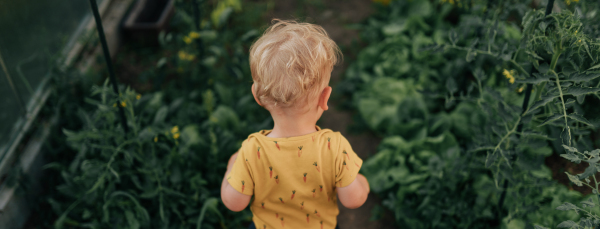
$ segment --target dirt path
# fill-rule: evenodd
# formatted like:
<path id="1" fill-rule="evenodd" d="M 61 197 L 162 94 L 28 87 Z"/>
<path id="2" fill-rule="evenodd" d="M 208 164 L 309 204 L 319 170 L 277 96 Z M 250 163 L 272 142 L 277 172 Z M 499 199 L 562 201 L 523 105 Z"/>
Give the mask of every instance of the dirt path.
<path id="1" fill-rule="evenodd" d="M 365 0 L 327 1 L 310 0 L 298 1 L 287 0 L 285 1 L 276 1 L 272 11 L 267 12 L 265 19 L 267 24 L 272 18 L 285 19 L 294 19 L 322 25 L 329 35 L 344 51 L 344 63 L 336 67 L 332 74 L 331 84 L 335 92 L 336 84 L 341 80 L 350 60 L 354 60 L 353 53 L 347 53 L 353 41 L 359 38 L 358 33 L 345 27 L 349 24 L 361 22 L 372 13 L 371 1 Z M 356 135 L 349 134 L 348 128 L 352 123 L 352 113 L 340 110 L 338 106 L 344 98 L 334 97 L 330 103 L 330 110 L 324 113 L 319 123 L 321 127 L 339 131 L 350 141 L 355 152 L 364 160 L 370 155 L 376 153 L 376 149 L 381 139 L 367 133 Z M 340 204 L 340 214 L 338 218 L 338 223 L 341 229 L 362 228 L 393 228 L 393 218 L 389 213 L 380 220 L 370 221 L 372 208 L 382 202 L 372 193 L 365 204 L 357 209 L 347 209 Z"/>

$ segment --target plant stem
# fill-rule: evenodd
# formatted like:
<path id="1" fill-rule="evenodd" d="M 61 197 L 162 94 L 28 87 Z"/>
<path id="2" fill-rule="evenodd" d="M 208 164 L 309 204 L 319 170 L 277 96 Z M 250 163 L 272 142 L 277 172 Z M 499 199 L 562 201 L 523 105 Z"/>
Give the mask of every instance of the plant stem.
<path id="1" fill-rule="evenodd" d="M 500 57 L 494 53 L 487 51 L 482 51 L 480 50 L 467 48 L 458 46 L 454 46 L 448 45 L 447 48 L 453 48 L 459 50 L 475 52 L 475 53 L 488 55 L 499 58 L 500 60 Z M 518 71 L 524 74 L 528 77 L 530 77 L 530 74 L 521 66 L 514 60 L 510 59 L 508 62 L 512 63 L 516 68 Z"/>
<path id="2" fill-rule="evenodd" d="M 568 132 L 568 137 L 569 137 L 568 141 L 568 145 L 571 146 L 571 134 L 570 129 L 568 125 L 567 113 L 563 96 L 562 88 L 560 85 L 559 77 L 558 76 L 554 70 L 549 70 L 555 75 L 556 79 L 556 82 L 558 90 L 559 90 L 559 94 L 561 101 L 563 109 L 563 114 L 565 122 L 565 126 Z"/>
<path id="3" fill-rule="evenodd" d="M 528 110 L 529 99 L 533 86 L 529 83 L 526 89 L 526 97 L 523 102 L 523 115 L 526 110 Z M 503 205 L 506 194 L 506 192 L 508 185 L 508 180 L 505 180 L 504 186 L 499 202 L 499 212 L 503 207 Z M 546 4 L 546 8 L 545 15 L 547 16 L 552 13 L 552 9 L 554 5 L 555 0 L 549 0 L 547 6 Z M 526 74 L 529 78 L 531 76 L 513 59 L 510 59 L 511 63 L 518 67 L 517 69 L 522 72 Z M 521 132 L 522 126 L 520 126 L 518 132 Z M 541 93 L 541 90 L 538 90 L 538 93 Z M 522 116 L 522 114 L 519 118 L 519 122 Z M 516 54 L 514 58 L 516 59 Z M 554 63 L 555 67 L 556 63 Z M 540 98 L 535 98 L 538 99 Z"/>
<path id="4" fill-rule="evenodd" d="M 522 118 L 522 116 L 519 116 L 519 117 L 512 129 L 503 137 L 502 138 L 498 144 L 494 148 L 493 154 L 494 153 L 495 153 L 503 142 L 512 134 L 515 133 Z"/>

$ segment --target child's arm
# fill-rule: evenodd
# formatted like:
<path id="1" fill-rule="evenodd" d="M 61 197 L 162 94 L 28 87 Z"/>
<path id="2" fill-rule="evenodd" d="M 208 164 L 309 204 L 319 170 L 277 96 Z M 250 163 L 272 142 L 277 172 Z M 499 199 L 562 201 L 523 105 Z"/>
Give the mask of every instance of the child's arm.
<path id="1" fill-rule="evenodd" d="M 222 201 L 227 208 L 232 211 L 238 212 L 244 210 L 249 203 L 251 199 L 251 195 L 246 195 L 239 192 L 232 187 L 227 180 L 227 177 L 230 172 L 237 157 L 239 152 L 233 154 L 229 160 L 226 172 L 222 182 L 221 193 L 221 197 Z"/>
<path id="2" fill-rule="evenodd" d="M 363 205 L 367 199 L 368 195 L 370 191 L 370 187 L 366 178 L 361 174 L 357 174 L 356 179 L 349 185 L 345 187 L 338 188 L 338 196 L 340 201 L 346 208 L 353 209 L 357 208 Z"/>

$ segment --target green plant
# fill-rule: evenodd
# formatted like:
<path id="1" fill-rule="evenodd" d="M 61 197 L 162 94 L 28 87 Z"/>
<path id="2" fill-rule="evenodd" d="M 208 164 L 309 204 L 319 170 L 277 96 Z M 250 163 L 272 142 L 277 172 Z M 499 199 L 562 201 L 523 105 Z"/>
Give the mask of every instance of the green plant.
<path id="1" fill-rule="evenodd" d="M 239 119 L 232 109 L 222 105 L 215 107 L 214 96 L 210 90 L 203 93 L 201 105 L 192 101 L 198 98 L 179 98 L 165 105 L 162 93 L 148 94 L 141 98 L 131 90 L 126 90 L 121 97 L 114 96 L 106 85 L 99 87 L 94 87 L 92 94 L 99 99 L 86 99 L 87 103 L 96 106 L 96 110 L 89 113 L 80 109 L 76 112 L 85 126 L 77 132 L 64 130 L 68 142 L 77 154 L 70 164 L 51 163 L 45 167 L 60 170 L 65 183 L 56 187 L 60 193 L 75 200 L 63 212 L 55 223 L 55 227 L 59 228 L 66 225 L 100 228 L 111 225 L 126 228 L 137 228 L 152 225 L 163 225 L 168 228 L 195 225 L 199 228 L 202 222 L 235 225 L 248 218 L 222 215 L 218 205 L 219 176 L 228 155 L 220 152 L 234 152 L 239 144 L 235 139 L 235 130 L 239 128 Z M 125 108 L 132 134 L 126 136 L 117 123 L 115 103 L 121 103 Z M 203 123 L 193 124 L 187 118 L 207 120 Z M 217 217 L 205 217 L 209 212 Z M 178 123 L 191 123 L 182 125 L 180 129 Z M 225 220 L 224 217 L 231 218 L 237 220 Z"/>
<path id="2" fill-rule="evenodd" d="M 66 90 L 55 94 L 57 112 L 68 122 L 61 121 L 62 130 L 55 139 L 48 144 L 54 147 L 53 163 L 46 165 L 50 185 L 57 184 L 45 197 L 50 209 L 40 210 L 53 225 L 45 226 L 57 228 L 81 227 L 96 228 L 217 228 L 221 227 L 238 228 L 250 221 L 250 212 L 232 213 L 219 204 L 219 192 L 227 158 L 240 147 L 240 140 L 256 130 L 267 128 L 270 123 L 267 113 L 253 102 L 250 90 L 247 48 L 258 33 L 247 16 L 261 7 L 239 12 L 232 10 L 232 4 L 239 1 L 214 2 L 216 8 L 223 11 L 212 14 L 219 24 L 204 18 L 200 32 L 196 29 L 188 7 L 189 1 L 178 1 L 172 32 L 161 34 L 159 38 L 161 45 L 154 55 L 139 54 L 145 63 L 156 63 L 148 72 L 148 81 L 155 84 L 153 88 L 161 91 L 146 90 L 142 96 L 129 87 L 121 87 L 122 94 L 116 96 L 106 84 L 92 86 L 91 98 L 67 77 L 55 77 L 55 86 Z M 116 117 L 117 103 L 125 108 L 130 133 L 125 134 Z M 201 10 L 205 18 L 210 17 L 206 13 L 213 5 L 204 4 Z M 69 92 L 79 91 L 75 97 Z"/>
<path id="3" fill-rule="evenodd" d="M 544 12 L 527 9 L 532 2 L 504 1 L 464 1 L 461 7 L 449 9 L 447 3 L 436 6 L 439 14 L 423 14 L 425 19 L 414 19 L 420 16 L 402 12 L 406 9 L 433 9 L 429 2 L 395 1 L 367 21 L 369 28 L 365 28 L 365 35 L 371 44 L 360 53 L 357 62 L 350 67 L 344 86 L 349 90 L 359 90 L 353 97 L 353 103 L 367 127 L 386 137 L 377 155 L 365 162 L 365 172 L 373 187 L 381 185 L 386 188 L 374 189 L 384 200 L 384 205 L 395 212 L 398 225 L 423 228 L 450 227 L 495 227 L 524 228 L 535 223 L 557 223 L 578 218 L 576 214 L 565 214 L 552 210 L 565 201 L 578 201 L 582 196 L 553 182 L 550 170 L 544 164 L 544 158 L 555 152 L 561 152 L 561 131 L 564 127 L 569 142 L 589 149 L 594 146 L 590 134 L 596 122 L 590 121 L 592 100 L 596 100 L 598 88 L 588 88 L 597 84 L 598 40 L 589 37 L 581 31 L 595 31 L 590 20 L 596 17 L 598 5 L 588 2 L 567 6 L 561 3 L 562 12 L 544 16 Z M 417 160 L 388 163 L 380 158 L 387 157 L 391 161 L 399 161 L 405 150 L 390 151 L 385 140 L 401 136 L 407 145 L 418 144 L 424 138 L 434 138 L 451 134 L 457 143 L 460 157 L 448 157 L 445 149 L 432 150 L 431 156 Z M 432 52 L 411 54 L 411 46 L 397 38 L 413 36 L 420 33 L 429 36 Z M 447 160 L 436 169 L 418 170 L 412 169 L 435 157 L 443 157 Z M 409 21 L 427 21 L 436 31 L 423 27 L 411 31 L 403 28 Z M 413 184 L 420 187 L 407 198 L 405 190 L 411 190 L 412 176 L 421 177 Z M 401 66 L 422 66 L 423 71 L 404 71 Z M 390 35 L 385 33 L 397 24 L 400 32 Z M 388 172 L 403 170 L 398 177 L 389 178 Z M 406 53 L 401 61 L 386 65 L 397 56 Z M 444 179 L 435 179 L 438 172 L 443 171 Z M 428 207 L 449 211 L 427 211 Z M 406 155 L 417 158 L 418 151 Z M 532 96 L 527 95 L 535 88 Z M 570 13 L 570 9 L 580 13 Z M 448 42 L 443 38 L 448 34 Z"/>
<path id="4" fill-rule="evenodd" d="M 446 49 L 465 50 L 467 63 L 484 56 L 494 58 L 495 65 L 517 69 L 513 71 L 504 69 L 503 74 L 508 80 L 507 85 L 518 93 L 525 91 L 524 96 L 518 99 L 508 99 L 495 88 L 482 87 L 486 80 L 485 69 L 494 67 L 474 62 L 473 72 L 475 88 L 479 91 L 473 96 L 461 96 L 460 99 L 473 101 L 486 113 L 488 123 L 483 129 L 482 134 L 473 137 L 474 144 L 470 146 L 470 153 L 487 152 L 486 165 L 494 175 L 496 187 L 504 191 L 499 199 L 500 215 L 505 201 L 509 219 L 523 217 L 536 210 L 527 200 L 531 198 L 530 193 L 532 188 L 543 188 L 547 185 L 543 178 L 536 177 L 535 172 L 543 162 L 539 154 L 530 154 L 534 149 L 553 144 L 555 151 L 561 151 L 556 145 L 574 145 L 588 149 L 593 148 L 589 132 L 594 130 L 594 124 L 587 119 L 581 108 L 584 104 L 586 95 L 596 96 L 600 88 L 593 86 L 600 75 L 597 71 L 600 56 L 599 41 L 588 36 L 581 31 L 585 27 L 578 14 L 565 9 L 560 13 L 551 13 L 551 6 L 545 12 L 533 10 L 526 13 L 522 20 L 523 36 L 518 46 L 505 46 L 501 48 L 494 43 L 495 36 L 498 32 L 493 21 L 488 21 L 487 44 L 478 44 L 479 39 L 472 39 L 468 47 L 456 46 L 458 36 L 454 33 L 450 33 L 449 38 L 451 44 L 440 46 Z M 456 93 L 449 88 L 450 94 Z M 510 192 L 510 197 L 503 198 Z M 531 94 L 534 88 L 536 94 Z"/>
<path id="5" fill-rule="evenodd" d="M 594 196 L 586 199 L 581 202 L 581 208 L 569 202 L 566 202 L 556 208 L 557 210 L 566 211 L 577 214 L 583 213 L 579 221 L 575 222 L 571 220 L 564 221 L 557 225 L 558 228 L 596 228 L 600 223 L 600 209 L 597 208 L 600 206 L 599 188 L 598 190 L 599 184 L 596 178 L 596 174 L 598 171 L 598 163 L 600 160 L 600 150 L 596 149 L 592 151 L 585 151 L 582 153 L 576 148 L 565 145 L 562 146 L 565 148 L 566 153 L 560 155 L 563 157 L 573 162 L 578 164 L 585 160 L 589 165 L 583 173 L 573 175 L 565 172 L 571 182 L 578 186 L 586 185 L 592 189 Z M 545 227 L 536 225 L 536 229 L 548 229 Z"/>

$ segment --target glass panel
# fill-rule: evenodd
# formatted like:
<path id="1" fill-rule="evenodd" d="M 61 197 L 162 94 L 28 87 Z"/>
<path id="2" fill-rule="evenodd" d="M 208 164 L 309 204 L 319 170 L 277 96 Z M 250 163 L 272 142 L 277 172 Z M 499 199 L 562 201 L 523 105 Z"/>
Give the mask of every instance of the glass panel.
<path id="1" fill-rule="evenodd" d="M 36 90 L 41 86 L 41 82 L 48 74 L 50 64 L 54 64 L 58 54 L 90 11 L 89 1 L 85 0 L 0 0 L 0 53 L 5 63 L 13 82 L 22 101 L 27 104 Z M 0 69 L 0 160 L 20 128 L 18 122 L 25 114 L 8 83 L 5 72 Z"/>

